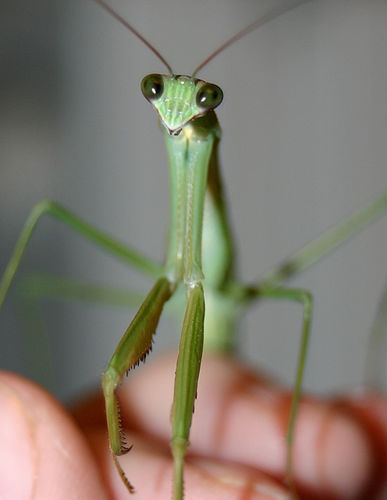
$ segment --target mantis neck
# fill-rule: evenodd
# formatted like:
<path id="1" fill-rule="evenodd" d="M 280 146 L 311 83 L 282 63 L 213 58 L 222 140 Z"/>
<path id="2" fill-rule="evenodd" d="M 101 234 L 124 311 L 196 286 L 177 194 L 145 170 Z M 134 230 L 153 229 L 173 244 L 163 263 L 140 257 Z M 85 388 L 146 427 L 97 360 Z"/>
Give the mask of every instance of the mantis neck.
<path id="1" fill-rule="evenodd" d="M 227 351 L 232 348 L 233 333 L 240 313 L 240 305 L 225 292 L 232 276 L 233 252 L 232 239 L 226 212 L 217 158 L 217 147 L 220 136 L 220 129 L 214 111 L 195 120 L 183 128 L 177 137 L 164 132 L 170 168 L 170 217 L 169 244 L 165 269 L 166 277 L 175 284 L 182 281 L 190 288 L 203 281 L 206 303 L 205 328 L 205 348 Z"/>
<path id="2" fill-rule="evenodd" d="M 202 231 L 205 195 L 207 183 L 208 168 L 218 128 L 216 117 L 213 112 L 191 122 L 183 127 L 179 135 L 170 135 L 166 130 L 164 133 L 169 160 L 170 172 L 170 222 L 169 245 L 166 264 L 166 275 L 174 284 L 182 280 L 189 286 L 194 286 L 203 280 L 202 261 Z"/>

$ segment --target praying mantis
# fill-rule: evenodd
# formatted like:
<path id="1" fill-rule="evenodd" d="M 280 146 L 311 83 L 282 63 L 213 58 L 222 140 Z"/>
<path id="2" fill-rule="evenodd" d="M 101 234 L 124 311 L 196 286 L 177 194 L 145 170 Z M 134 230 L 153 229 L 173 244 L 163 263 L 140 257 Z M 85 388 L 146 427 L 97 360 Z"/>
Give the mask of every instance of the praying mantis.
<path id="1" fill-rule="evenodd" d="M 193 315 L 192 317 L 197 318 L 203 314 L 202 298 L 201 298 L 196 295 L 191 299 L 191 307 L 193 303 L 195 305 Z M 180 458 L 179 461 L 178 471 L 176 473 L 176 478 L 174 483 L 176 489 L 175 494 L 175 498 L 180 498 L 181 496 L 182 481 L 179 477 L 181 478 L 181 472 L 182 458 Z M 260 293 L 266 292 L 268 296 L 272 295 L 274 297 L 280 298 L 281 293 L 284 293 L 284 297 L 286 295 L 285 292 L 280 292 L 276 286 L 272 287 L 273 283 L 276 284 L 275 280 L 274 282 L 269 284 L 265 290 L 262 288 Z M 197 276 L 193 278 L 190 276 L 186 278 L 185 277 L 188 287 L 192 287 L 196 289 L 201 287 L 197 283 L 201 282 L 200 272 L 195 273 L 200 277 L 198 278 Z M 236 288 L 236 294 L 241 293 L 246 293 L 253 298 L 255 294 L 254 286 L 249 286 L 248 289 L 243 289 L 239 291 Z M 385 195 L 379 199 L 378 211 L 381 210 L 381 211 L 385 209 L 386 199 L 385 201 Z M 170 271 L 169 270 L 168 279 L 169 282 L 174 281 L 175 278 L 172 278 L 175 272 L 179 275 L 180 271 Z M 162 291 L 166 296 L 171 290 L 166 291 L 166 285 L 164 282 Z M 290 298 L 303 300 L 301 296 L 297 295 Z M 233 292 L 231 292 L 229 289 L 225 295 L 231 297 Z M 175 262 L 180 259 L 170 257 L 170 261 Z M 153 296 L 151 302 L 156 303 L 158 299 Z M 108 415 L 111 415 L 115 412 L 108 409 Z M 108 400 L 111 395 L 111 391 L 108 390 Z M 116 424 L 113 422 L 111 425 L 116 429 Z M 198 368 L 198 362 L 194 365 Z M 201 292 L 197 292 L 200 297 Z M 200 227 L 199 223 L 196 227 Z M 182 420 L 187 420 L 186 417 Z M 204 287 L 206 282 L 204 281 Z M 211 315 L 209 313 L 209 318 Z M 222 319 L 220 317 L 219 321 Z M 184 251 L 187 253 L 187 250 Z"/>

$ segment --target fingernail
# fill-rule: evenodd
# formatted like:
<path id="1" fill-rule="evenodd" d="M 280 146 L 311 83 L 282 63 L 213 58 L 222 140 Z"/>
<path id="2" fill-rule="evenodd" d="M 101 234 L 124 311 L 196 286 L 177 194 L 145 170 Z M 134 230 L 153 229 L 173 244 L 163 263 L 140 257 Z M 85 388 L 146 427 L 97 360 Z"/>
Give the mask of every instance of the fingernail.
<path id="1" fill-rule="evenodd" d="M 282 500 L 291 498 L 290 494 L 279 485 L 265 476 L 242 466 L 234 465 L 230 465 L 212 460 L 208 459 L 190 457 L 189 462 L 214 478 L 218 481 L 228 486 L 236 488 L 243 492 L 256 493 L 259 498 Z"/>
<path id="2" fill-rule="evenodd" d="M 33 450 L 33 427 L 31 417 L 26 410 L 25 404 L 20 396 L 11 386 L 0 380 L 0 496 L 1 499 L 16 498 L 30 498 L 33 496 L 34 470 L 34 463 L 36 463 Z"/>

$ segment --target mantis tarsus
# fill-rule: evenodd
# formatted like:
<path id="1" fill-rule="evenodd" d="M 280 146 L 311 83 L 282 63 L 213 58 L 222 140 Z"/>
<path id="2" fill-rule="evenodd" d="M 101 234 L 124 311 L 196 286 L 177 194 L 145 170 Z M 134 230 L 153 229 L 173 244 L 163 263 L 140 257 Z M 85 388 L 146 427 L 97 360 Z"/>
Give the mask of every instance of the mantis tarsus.
<path id="1" fill-rule="evenodd" d="M 262 287 L 260 293 L 270 295 L 277 296 L 277 298 L 283 297 L 286 295 L 290 295 L 290 298 L 301 300 L 308 297 L 308 295 L 301 294 L 297 294 L 293 295 L 287 292 L 283 292 L 276 288 L 272 286 L 278 284 L 276 280 L 273 281 L 269 281 L 268 286 Z M 246 288 L 238 288 L 238 285 L 234 288 L 227 281 L 222 279 L 221 287 L 224 287 L 227 292 L 234 290 L 232 293 L 244 295 L 245 294 L 250 296 L 248 297 L 253 297 L 256 291 L 254 286 Z M 201 315 L 197 312 L 202 310 L 201 300 L 200 296 L 202 292 L 197 291 L 195 296 L 191 300 L 191 304 L 199 304 L 196 308 L 192 314 L 196 318 Z M 188 284 L 195 285 L 199 283 L 200 279 L 200 272 L 196 272 L 195 276 L 190 275 L 185 277 Z M 179 498 L 181 495 L 180 491 L 182 483 L 182 481 L 178 479 L 175 480 L 176 492 L 176 498 Z M 169 290 L 164 281 L 159 283 L 161 292 L 165 295 L 169 295 Z M 379 206 L 378 210 L 382 211 L 386 204 L 386 194 L 384 197 L 379 200 Z M 168 278 L 174 275 L 175 271 L 171 271 L 171 266 L 170 264 L 168 274 Z M 49 207 L 48 205 L 40 205 L 40 209 L 43 210 Z M 169 260 L 173 262 L 172 269 L 174 266 L 175 258 Z M 183 420 L 186 422 L 190 419 L 186 416 Z M 291 271 L 295 271 L 297 267 L 296 265 Z M 60 218 L 61 216 L 60 209 L 58 214 Z M 109 410 L 108 413 L 110 415 L 113 413 Z M 156 267 L 153 271 L 159 271 Z M 56 205 L 53 208 L 54 212 L 56 209 Z M 200 288 L 199 284 L 198 286 L 193 288 Z M 179 471 L 176 476 L 180 476 Z M 180 270 L 175 272 L 179 274 Z M 289 270 L 292 266 L 288 267 L 288 271 Z M 156 309 L 157 313 L 158 314 L 157 307 Z M 197 225 L 200 226 L 200 223 Z M 216 311 L 213 312 L 216 314 Z"/>

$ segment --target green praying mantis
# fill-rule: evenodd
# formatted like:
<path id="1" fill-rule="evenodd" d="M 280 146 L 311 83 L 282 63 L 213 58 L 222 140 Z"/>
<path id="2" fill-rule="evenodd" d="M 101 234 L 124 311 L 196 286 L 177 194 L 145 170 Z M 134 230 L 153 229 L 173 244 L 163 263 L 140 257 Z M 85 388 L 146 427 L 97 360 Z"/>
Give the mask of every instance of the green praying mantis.
<path id="1" fill-rule="evenodd" d="M 196 73 L 214 56 L 212 55 L 189 76 L 176 76 L 167 63 L 168 75 L 150 74 L 142 80 L 142 92 L 155 108 L 160 120 L 169 158 L 171 193 L 171 207 L 168 251 L 165 265 L 161 266 L 101 232 L 61 206 L 51 201 L 44 201 L 36 206 L 30 215 L 2 279 L 0 289 L 0 302 L 4 299 L 33 230 L 41 215 L 48 214 L 60 220 L 136 269 L 156 278 L 156 282 L 123 337 L 104 374 L 103 384 L 111 450 L 119 473 L 130 491 L 134 489 L 121 469 L 117 457 L 127 451 L 120 427 L 115 390 L 125 372 L 145 358 L 151 346 L 156 327 L 164 305 L 173 294 L 185 292 L 187 303 L 177 364 L 172 419 L 172 437 L 171 446 L 174 459 L 174 499 L 183 497 L 183 460 L 187 448 L 203 344 L 214 350 L 228 352 L 235 348 L 235 326 L 244 310 L 257 299 L 290 300 L 301 304 L 303 309 L 301 344 L 293 401 L 290 413 L 287 437 L 287 462 L 288 478 L 291 482 L 291 455 L 294 425 L 301 388 L 310 328 L 312 297 L 306 290 L 283 288 L 283 282 L 310 266 L 384 212 L 387 206 L 387 193 L 357 212 L 346 221 L 315 240 L 279 266 L 270 271 L 257 283 L 243 284 L 237 279 L 234 264 L 234 245 L 227 214 L 217 159 L 217 148 L 220 138 L 220 130 L 214 110 L 222 101 L 222 92 L 218 86 L 196 79 Z M 114 13 L 102 1 L 96 1 L 133 32 L 132 27 Z M 263 23 L 259 20 L 239 34 L 237 38 Z"/>

